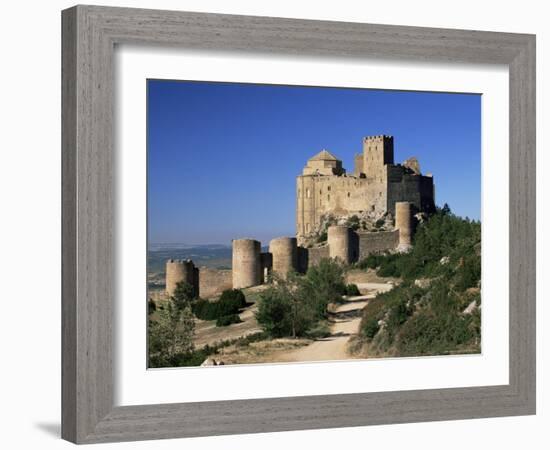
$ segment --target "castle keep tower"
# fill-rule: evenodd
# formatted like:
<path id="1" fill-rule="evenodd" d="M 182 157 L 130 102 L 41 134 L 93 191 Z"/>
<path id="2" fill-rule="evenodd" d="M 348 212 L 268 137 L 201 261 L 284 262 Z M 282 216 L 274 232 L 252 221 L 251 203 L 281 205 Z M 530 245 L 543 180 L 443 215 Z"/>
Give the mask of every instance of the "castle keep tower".
<path id="1" fill-rule="evenodd" d="M 363 138 L 363 147 L 362 158 L 359 160 L 356 159 L 356 163 L 362 163 L 362 171 L 356 165 L 355 172 L 363 173 L 366 178 L 382 184 L 385 180 L 386 171 L 385 166 L 394 163 L 394 157 L 393 136 L 381 135 L 383 136 L 372 136 Z"/>
<path id="2" fill-rule="evenodd" d="M 298 271 L 298 250 L 296 237 L 282 237 L 271 240 L 269 247 L 269 251 L 272 255 L 273 273 L 284 279 L 286 279 L 290 271 Z"/>
<path id="3" fill-rule="evenodd" d="M 177 260 L 171 259 L 166 262 L 166 291 L 169 296 L 173 295 L 177 285 L 177 283 L 182 282 L 188 283 L 193 287 L 194 295 L 199 296 L 199 271 L 191 260 Z"/>
<path id="4" fill-rule="evenodd" d="M 237 239 L 233 240 L 232 263 L 232 271 L 233 289 L 244 288 L 261 284 L 262 280 L 261 250 L 261 246 L 259 241 L 251 239 Z"/>

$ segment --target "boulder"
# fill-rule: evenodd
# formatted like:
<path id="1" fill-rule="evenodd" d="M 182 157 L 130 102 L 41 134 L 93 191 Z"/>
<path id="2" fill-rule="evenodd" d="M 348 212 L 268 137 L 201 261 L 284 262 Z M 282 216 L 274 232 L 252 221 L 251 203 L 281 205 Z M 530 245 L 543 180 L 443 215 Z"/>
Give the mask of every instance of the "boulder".
<path id="1" fill-rule="evenodd" d="M 215 359 L 211 358 L 207 358 L 201 365 L 201 367 L 215 366 L 219 365 L 218 364 Z"/>
<path id="2" fill-rule="evenodd" d="M 463 312 L 463 314 L 468 315 L 472 314 L 477 308 L 477 305 L 475 300 L 474 300 L 467 306 Z"/>

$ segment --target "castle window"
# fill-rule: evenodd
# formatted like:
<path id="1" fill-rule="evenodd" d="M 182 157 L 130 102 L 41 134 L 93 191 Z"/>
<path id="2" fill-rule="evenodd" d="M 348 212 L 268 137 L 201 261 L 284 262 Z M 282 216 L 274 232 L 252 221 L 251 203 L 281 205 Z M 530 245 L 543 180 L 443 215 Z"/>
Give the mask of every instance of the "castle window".
<path id="1" fill-rule="evenodd" d="M 311 192 L 309 188 L 307 188 L 306 191 L 306 198 L 311 198 Z"/>
<path id="2" fill-rule="evenodd" d="M 347 195 L 348 199 L 350 196 L 350 192 L 348 192 Z"/>
<path id="3" fill-rule="evenodd" d="M 330 201 L 330 195 L 327 195 L 327 200 Z"/>
<path id="4" fill-rule="evenodd" d="M 382 195 L 382 192 L 379 192 L 379 197 L 383 196 Z"/>
<path id="5" fill-rule="evenodd" d="M 329 187 L 328 185 L 327 190 L 330 191 L 331 189 L 330 185 Z"/>
<path id="6" fill-rule="evenodd" d="M 309 233 L 310 231 L 310 224 L 308 223 L 306 223 L 306 233 Z"/>
<path id="7" fill-rule="evenodd" d="M 321 188 L 319 193 L 321 196 L 322 192 L 322 191 Z"/>

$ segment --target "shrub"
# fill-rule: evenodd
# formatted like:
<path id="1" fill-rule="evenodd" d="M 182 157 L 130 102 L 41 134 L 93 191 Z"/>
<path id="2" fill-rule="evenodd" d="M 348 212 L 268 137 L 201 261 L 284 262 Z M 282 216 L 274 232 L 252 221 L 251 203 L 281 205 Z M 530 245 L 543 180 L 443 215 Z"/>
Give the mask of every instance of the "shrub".
<path id="1" fill-rule="evenodd" d="M 258 322 L 266 333 L 273 337 L 290 336 L 294 337 L 303 336 L 312 328 L 319 319 L 315 297 L 310 297 L 309 283 L 295 274 L 291 274 L 287 280 L 277 279 L 273 286 L 260 294 L 256 316 Z"/>
<path id="2" fill-rule="evenodd" d="M 305 334 L 305 336 L 311 339 L 319 339 L 327 337 L 331 335 L 330 327 L 327 322 L 323 320 L 318 322 L 308 330 Z"/>
<path id="3" fill-rule="evenodd" d="M 356 231 L 360 226 L 360 220 L 358 216 L 356 215 L 352 215 L 347 221 L 347 226 L 351 228 L 352 230 Z"/>
<path id="4" fill-rule="evenodd" d="M 346 295 L 351 296 L 357 296 L 361 295 L 361 294 L 356 284 L 348 284 L 346 287 Z"/>
<path id="5" fill-rule="evenodd" d="M 380 268 L 376 273 L 381 277 L 400 277 L 401 273 L 395 261 L 391 259 L 387 258 L 382 261 Z"/>
<path id="6" fill-rule="evenodd" d="M 175 288 L 174 293 L 171 299 L 175 307 L 181 310 L 182 309 L 190 305 L 192 301 L 195 297 L 195 292 L 193 286 L 188 283 L 182 281 L 177 283 Z"/>
<path id="7" fill-rule="evenodd" d="M 177 307 L 172 300 L 167 303 L 166 308 L 159 311 L 157 320 L 149 320 L 148 337 L 148 353 L 151 361 L 154 361 L 155 366 L 161 366 L 170 365 L 175 355 L 182 353 L 191 353 L 194 349 L 194 336 L 195 324 L 191 310 L 188 305 L 181 309 Z"/>
<path id="8" fill-rule="evenodd" d="M 322 324 L 327 316 L 329 303 L 336 303 L 342 301 L 342 297 L 347 291 L 343 276 L 343 268 L 333 259 L 322 259 L 318 265 L 310 267 L 306 275 L 302 276 L 291 274 L 286 280 L 276 279 L 274 285 L 260 294 L 256 317 L 265 332 L 274 337 L 293 336 L 291 337 L 304 336 L 316 337 L 327 335 L 327 326 Z"/>
<path id="9" fill-rule="evenodd" d="M 273 337 L 279 337 L 291 335 L 291 326 L 290 322 L 291 308 L 291 299 L 283 292 L 279 289 L 275 287 L 271 287 L 261 294 L 256 315 L 256 319 L 266 333 Z"/>
<path id="10" fill-rule="evenodd" d="M 364 324 L 362 330 L 362 334 L 368 338 L 371 339 L 377 334 L 380 328 L 379 324 L 378 323 L 378 319 L 375 317 L 370 317 Z"/>
<path id="11" fill-rule="evenodd" d="M 406 322 L 408 318 L 412 311 L 407 307 L 406 301 L 407 300 L 403 299 L 398 302 L 394 304 L 389 308 L 388 315 L 386 323 L 386 328 L 391 340 L 396 334 L 399 328 L 402 324 Z"/>
<path id="12" fill-rule="evenodd" d="M 385 224 L 385 219 L 381 218 L 382 219 L 378 219 L 375 223 L 375 227 L 378 228 L 382 228 Z"/>
<path id="13" fill-rule="evenodd" d="M 357 266 L 361 269 L 365 270 L 370 268 L 371 269 L 375 269 L 380 266 L 381 263 L 383 259 L 383 255 L 372 253 L 365 258 L 359 262 Z"/>
<path id="14" fill-rule="evenodd" d="M 246 299 L 244 293 L 239 289 L 229 289 L 223 291 L 221 295 L 219 300 L 220 302 L 238 306 L 238 308 L 242 308 L 246 307 Z"/>
<path id="15" fill-rule="evenodd" d="M 327 241 L 328 237 L 327 231 L 324 231 L 318 235 L 316 242 L 317 240 L 317 243 L 322 243 Z"/>
<path id="16" fill-rule="evenodd" d="M 192 310 L 196 317 L 202 320 L 216 320 L 219 316 L 219 310 L 217 302 L 211 302 L 207 300 L 200 299 L 192 304 Z"/>
<path id="17" fill-rule="evenodd" d="M 306 302 L 310 304 L 316 312 L 317 317 L 321 319 L 326 317 L 328 304 L 342 302 L 342 297 L 346 292 L 346 286 L 344 282 L 343 269 L 341 265 L 333 259 L 322 258 L 317 265 L 309 268 L 306 275 L 298 285 L 299 296 Z"/>
<path id="18" fill-rule="evenodd" d="M 241 323 L 242 321 L 238 314 L 232 314 L 230 315 L 222 316 L 217 318 L 216 325 L 218 327 L 229 326 L 229 325 L 237 323 Z"/>
<path id="19" fill-rule="evenodd" d="M 218 301 L 212 302 L 200 299 L 195 301 L 192 305 L 192 310 L 196 317 L 202 320 L 216 320 L 222 317 L 238 314 L 241 308 L 246 307 L 246 298 L 240 289 L 230 289 L 223 292 Z"/>
<path id="20" fill-rule="evenodd" d="M 458 346 L 465 344 L 474 338 L 474 330 L 471 329 L 470 324 L 473 319 L 469 316 L 464 316 L 457 314 L 438 315 L 428 310 L 424 310 L 410 319 L 403 327 L 399 335 L 397 342 L 397 348 L 400 354 L 404 356 L 445 354 L 456 350 Z"/>

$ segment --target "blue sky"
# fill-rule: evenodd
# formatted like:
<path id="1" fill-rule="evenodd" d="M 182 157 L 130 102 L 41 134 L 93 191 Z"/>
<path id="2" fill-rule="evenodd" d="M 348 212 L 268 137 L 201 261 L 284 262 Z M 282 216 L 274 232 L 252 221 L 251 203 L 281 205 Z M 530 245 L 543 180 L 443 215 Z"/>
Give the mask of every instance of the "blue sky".
<path id="1" fill-rule="evenodd" d="M 340 158 L 348 171 L 353 171 L 353 155 L 361 151 L 362 136 L 385 134 L 394 136 L 395 163 L 414 155 L 419 159 L 422 173 L 431 172 L 434 176 L 437 205 L 448 203 L 457 215 L 480 219 L 481 182 L 481 99 L 478 95 L 350 89 L 148 80 L 148 231 L 150 243 L 229 244 L 232 238 L 254 237 L 266 244 L 272 237 L 295 234 L 295 177 L 300 173 L 308 158 L 325 148 Z"/>

